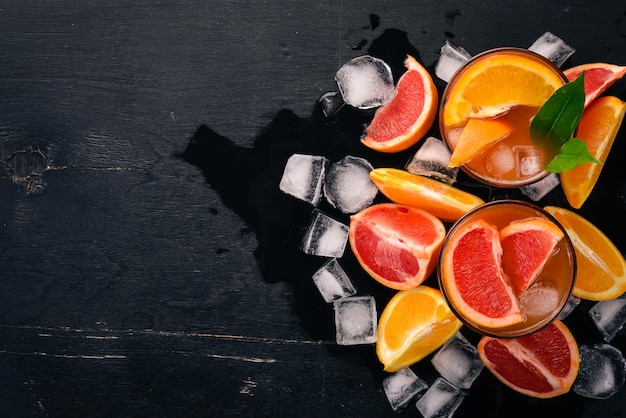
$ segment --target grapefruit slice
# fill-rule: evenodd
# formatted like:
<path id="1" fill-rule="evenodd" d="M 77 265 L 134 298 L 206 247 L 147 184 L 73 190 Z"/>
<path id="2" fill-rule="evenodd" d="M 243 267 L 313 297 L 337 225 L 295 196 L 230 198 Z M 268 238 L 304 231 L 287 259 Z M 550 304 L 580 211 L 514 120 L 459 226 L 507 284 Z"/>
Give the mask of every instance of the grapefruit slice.
<path id="1" fill-rule="evenodd" d="M 541 218 L 531 218 L 513 222 L 500 230 L 500 240 L 502 248 L 502 268 L 509 279 L 515 293 L 519 297 L 538 277 L 545 264 L 552 254 L 557 243 L 562 239 L 564 235 L 561 229 L 551 221 Z"/>
<path id="2" fill-rule="evenodd" d="M 525 395 L 537 398 L 551 398 L 568 392 L 574 382 L 578 372 L 579 364 L 579 354 L 577 344 L 569 329 L 560 320 L 556 320 L 552 323 L 539 331 L 526 336 L 509 339 L 498 339 L 487 336 L 482 337 L 477 346 L 480 358 L 493 375 L 510 388 Z"/>
<path id="3" fill-rule="evenodd" d="M 397 94 L 391 101 L 382 106 L 377 110 L 371 123 L 366 129 L 361 141 L 366 146 L 377 151 L 390 153 L 403 151 L 417 143 L 423 137 L 433 124 L 438 108 L 438 93 L 429 72 L 411 56 L 407 56 L 405 63 L 406 71 L 400 78 L 396 86 Z"/>
<path id="4" fill-rule="evenodd" d="M 626 66 L 621 66 L 605 63 L 586 63 L 564 70 L 565 75 L 569 81 L 575 80 L 585 70 L 584 88 L 585 86 L 585 107 L 591 103 L 596 98 L 619 79 L 626 75 Z"/>
<path id="5" fill-rule="evenodd" d="M 370 177 L 379 190 L 383 194 L 393 202 L 419 208 L 429 212 L 445 222 L 454 222 L 470 210 L 484 203 L 483 199 L 437 180 L 411 173 L 405 170 L 390 168 L 378 168 L 370 171 Z"/>
<path id="6" fill-rule="evenodd" d="M 449 167 L 457 167 L 466 163 L 478 155 L 490 146 L 502 139 L 506 138 L 511 133 L 512 127 L 500 119 L 480 119 L 470 118 L 461 133 L 450 159 Z"/>
<path id="7" fill-rule="evenodd" d="M 378 339 L 376 343 L 376 350 L 379 360 L 383 363 L 385 372 L 393 372 L 416 363 L 441 346 L 461 328 L 462 324 L 450 310 L 439 290 L 424 286 L 419 286 L 413 289 L 400 291 L 394 295 L 382 312 L 378 326 Z"/>
<path id="8" fill-rule="evenodd" d="M 462 225 L 451 235 L 442 254 L 441 265 L 441 276 L 446 295 L 451 303 L 462 316 L 474 324 L 479 326 L 491 328 L 500 328 L 516 324 L 524 321 L 525 317 L 518 306 L 518 302 L 500 265 L 502 250 L 497 227 L 479 219 Z"/>
<path id="9" fill-rule="evenodd" d="M 599 160 L 603 164 L 593 163 L 584 163 L 568 171 L 560 173 L 560 181 L 564 192 L 569 203 L 573 208 L 578 209 L 582 206 L 589 196 L 598 180 L 602 169 L 622 123 L 626 110 L 626 104 L 612 95 L 595 99 L 584 111 L 578 126 L 577 137 L 584 141 L 593 157 Z"/>
<path id="10" fill-rule="evenodd" d="M 445 227 L 439 219 L 427 212 L 416 208 L 392 203 L 383 203 L 371 206 L 351 216 L 349 231 L 349 240 L 353 253 L 366 272 L 376 280 L 387 287 L 399 290 L 413 288 L 419 285 L 434 271 L 438 253 L 445 236 Z"/>

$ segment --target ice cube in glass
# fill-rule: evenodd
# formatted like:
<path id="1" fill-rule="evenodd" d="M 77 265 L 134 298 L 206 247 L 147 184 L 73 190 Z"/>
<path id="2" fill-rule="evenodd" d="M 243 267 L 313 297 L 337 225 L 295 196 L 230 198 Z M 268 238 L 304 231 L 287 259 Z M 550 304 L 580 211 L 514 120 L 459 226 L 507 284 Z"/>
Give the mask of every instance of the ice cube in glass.
<path id="1" fill-rule="evenodd" d="M 325 157 L 321 156 L 301 154 L 293 154 L 289 158 L 284 169 L 282 177 L 279 186 L 280 190 L 287 194 L 316 206 L 320 203 L 322 192 L 323 182 L 328 161 Z"/>
<path id="2" fill-rule="evenodd" d="M 348 155 L 339 161 L 331 164 L 326 172 L 323 189 L 324 194 L 328 202 L 334 207 L 343 213 L 352 214 L 357 212 L 371 205 L 378 192 L 376 185 L 371 180 L 369 174 L 373 170 L 373 166 L 365 159 Z"/>
<path id="3" fill-rule="evenodd" d="M 448 167 L 451 154 L 448 148 L 441 140 L 434 137 L 429 137 L 425 139 L 420 147 L 406 166 L 406 170 L 414 174 L 430 177 L 437 179 L 448 184 L 453 184 L 456 180 L 459 169 L 458 167 L 452 168 Z"/>
<path id="4" fill-rule="evenodd" d="M 301 248 L 306 254 L 333 258 L 340 258 L 344 252 L 348 237 L 349 227 L 343 223 L 336 220 L 318 209 L 314 209 L 311 216 L 311 220 L 304 234 L 301 244 Z"/>
<path id="5" fill-rule="evenodd" d="M 350 345 L 371 344 L 376 342 L 377 338 L 377 316 L 375 299 L 371 296 L 352 296 L 334 301 L 334 306 L 336 333 L 336 342 L 340 345 Z"/>
<path id="6" fill-rule="evenodd" d="M 589 346 L 582 344 L 579 348 L 580 358 L 579 371 L 573 386 L 573 391 L 579 395 L 589 398 L 600 399 L 606 399 L 614 395 L 620 390 L 624 383 L 626 375 L 626 361 L 621 351 L 613 346 L 605 343 L 600 343 Z"/>
<path id="7" fill-rule="evenodd" d="M 331 258 L 321 267 L 314 273 L 312 277 L 315 284 L 323 298 L 326 302 L 330 303 L 342 298 L 354 295 L 356 290 L 353 284 L 344 270 L 341 266 L 336 258 Z"/>
<path id="8" fill-rule="evenodd" d="M 424 418 L 447 418 L 452 417 L 454 413 L 463 401 L 465 393 L 442 377 L 436 379 L 426 392 L 420 398 L 416 404 L 418 410 Z"/>
<path id="9" fill-rule="evenodd" d="M 427 383 L 417 376 L 409 367 L 405 367 L 387 377 L 383 381 L 383 388 L 386 396 L 393 410 L 398 411 L 406 407 L 410 401 L 416 397 L 421 392 L 427 389 L 428 387 Z"/>
<path id="10" fill-rule="evenodd" d="M 335 76 L 336 81 L 344 102 L 351 106 L 362 109 L 372 108 L 381 106 L 387 103 L 396 95 L 396 91 L 392 74 L 391 69 L 387 63 L 380 59 L 369 55 L 364 55 L 352 59 L 340 67 Z"/>
<path id="11" fill-rule="evenodd" d="M 469 389 L 474 381 L 480 374 L 484 367 L 484 365 L 480 359 L 476 347 L 472 344 L 459 332 L 458 332 L 440 348 L 431 359 L 432 364 L 442 377 L 460 389 Z"/>

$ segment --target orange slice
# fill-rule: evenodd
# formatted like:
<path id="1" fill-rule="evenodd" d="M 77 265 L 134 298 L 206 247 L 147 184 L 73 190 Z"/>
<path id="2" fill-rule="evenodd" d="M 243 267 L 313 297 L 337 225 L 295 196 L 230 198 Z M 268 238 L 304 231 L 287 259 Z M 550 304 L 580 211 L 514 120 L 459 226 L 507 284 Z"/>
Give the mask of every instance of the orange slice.
<path id="1" fill-rule="evenodd" d="M 482 337 L 477 346 L 479 356 L 489 371 L 503 383 L 512 389 L 525 395 L 537 398 L 551 398 L 568 392 L 575 381 L 578 372 L 580 359 L 577 343 L 570 331 L 563 322 L 556 320 L 545 328 L 526 336 L 509 339 L 498 339 L 486 336 Z"/>
<path id="2" fill-rule="evenodd" d="M 462 324 L 452 313 L 439 290 L 424 286 L 420 286 L 414 289 L 401 291 L 394 295 L 382 312 L 378 326 L 378 339 L 376 343 L 376 352 L 386 371 L 393 372 L 416 363 L 441 346 L 454 335 L 461 328 Z"/>
<path id="3" fill-rule="evenodd" d="M 496 54 L 480 55 L 475 58 L 473 64 L 453 78 L 448 86 L 447 98 L 442 115 L 443 126 L 454 127 L 465 125 L 469 118 L 495 116 L 515 106 L 523 105 L 538 108 L 550 97 L 555 90 L 564 85 L 565 81 L 561 73 L 543 60 L 515 49 L 505 49 Z"/>
<path id="4" fill-rule="evenodd" d="M 377 110 L 371 123 L 366 129 L 361 142 L 368 147 L 378 151 L 391 153 L 405 150 L 418 142 L 423 137 L 433 124 L 438 108 L 438 93 L 429 72 L 411 56 L 407 56 L 405 63 L 407 70 L 401 77 L 396 86 L 397 94 L 392 100 Z"/>
<path id="5" fill-rule="evenodd" d="M 520 309 L 516 298 L 501 267 L 500 262 L 502 251 L 497 227 L 482 220 L 475 220 L 462 225 L 450 236 L 440 261 L 442 285 L 449 300 L 460 314 L 475 325 L 490 328 L 501 328 L 522 322 L 525 318 Z"/>
<path id="6" fill-rule="evenodd" d="M 498 119 L 477 119 L 471 118 L 463 128 L 450 159 L 449 167 L 457 167 L 466 163 L 500 140 L 505 138 L 511 133 L 512 127 L 503 121 Z"/>
<path id="7" fill-rule="evenodd" d="M 605 162 L 626 113 L 626 103 L 613 96 L 597 98 L 585 109 L 578 126 L 577 137 L 583 140 L 592 155 L 601 162 Z M 561 173 L 560 178 L 563 190 L 570 205 L 577 209 L 581 207 L 590 195 L 599 177 L 604 164 L 592 163 L 584 163 L 571 170 Z"/>
<path id="8" fill-rule="evenodd" d="M 413 288 L 422 283 L 434 270 L 438 253 L 445 236 L 445 227 L 438 218 L 420 209 L 391 203 L 372 205 L 351 217 L 349 231 L 349 240 L 353 253 L 366 272 L 380 283 L 388 287 L 399 290 Z"/>
<path id="9" fill-rule="evenodd" d="M 461 190 L 452 186 L 430 178 L 413 174 L 405 170 L 390 168 L 378 168 L 370 171 L 370 177 L 379 190 L 383 194 L 393 202 L 419 208 L 429 212 L 445 222 L 452 222 L 457 220 L 464 214 L 485 201 L 470 193 Z"/>
<path id="10" fill-rule="evenodd" d="M 541 218 L 530 218 L 525 220 L 515 221 L 500 230 L 500 240 L 502 248 L 502 268 L 509 279 L 515 293 L 518 297 L 536 280 L 546 262 L 550 258 L 557 243 L 562 239 L 564 234 L 560 228 L 549 220 Z"/>
<path id="11" fill-rule="evenodd" d="M 569 81 L 573 81 L 585 70 L 585 77 L 584 82 L 586 98 L 585 103 L 585 107 L 601 94 L 614 83 L 626 74 L 626 66 L 621 66 L 605 63 L 586 63 L 564 70 L 565 75 Z"/>
<path id="12" fill-rule="evenodd" d="M 577 266 L 577 277 L 573 294 L 584 299 L 598 301 L 616 298 L 626 291 L 626 262 L 622 254 L 604 233 L 585 218 L 567 209 L 547 205 L 544 209 L 555 217 L 565 229 L 574 246 Z"/>

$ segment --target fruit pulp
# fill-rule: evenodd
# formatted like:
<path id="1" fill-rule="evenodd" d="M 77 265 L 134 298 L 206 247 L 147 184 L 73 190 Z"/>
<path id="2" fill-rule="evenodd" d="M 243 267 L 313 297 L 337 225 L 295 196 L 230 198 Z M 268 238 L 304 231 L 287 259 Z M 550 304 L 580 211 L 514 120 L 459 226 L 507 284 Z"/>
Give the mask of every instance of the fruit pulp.
<path id="1" fill-rule="evenodd" d="M 491 328 L 481 327 L 473 323 L 470 319 L 463 317 L 447 297 L 446 300 L 455 314 L 469 327 L 482 334 L 497 337 L 518 337 L 538 330 L 553 321 L 565 305 L 572 293 L 575 283 L 576 270 L 575 257 L 573 246 L 563 228 L 554 217 L 535 205 L 524 201 L 502 200 L 485 204 L 469 212 L 452 227 L 442 248 L 440 261 L 453 249 L 448 248 L 447 243 L 456 230 L 464 224 L 480 219 L 495 226 L 500 230 L 514 221 L 536 217 L 547 219 L 563 230 L 564 234 L 544 266 L 539 276 L 531 287 L 540 287 L 557 296 L 552 309 L 533 312 L 537 305 L 530 300 L 525 300 L 523 294 L 521 298 L 520 307 L 525 316 L 525 320 L 520 323 L 506 327 L 498 328 Z M 442 269 L 438 267 L 438 274 L 442 293 L 446 296 L 446 287 L 447 277 L 443 277 Z"/>

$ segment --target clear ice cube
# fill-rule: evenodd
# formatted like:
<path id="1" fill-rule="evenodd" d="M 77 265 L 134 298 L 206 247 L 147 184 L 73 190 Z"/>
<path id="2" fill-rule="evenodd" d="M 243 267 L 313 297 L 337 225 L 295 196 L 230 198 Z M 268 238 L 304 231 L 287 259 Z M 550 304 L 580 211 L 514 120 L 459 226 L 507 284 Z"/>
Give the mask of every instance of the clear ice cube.
<path id="1" fill-rule="evenodd" d="M 287 194 L 316 206 L 320 203 L 322 192 L 323 182 L 328 161 L 325 157 L 312 155 L 298 154 L 293 154 L 287 161 L 279 186 L 280 190 Z"/>
<path id="2" fill-rule="evenodd" d="M 351 156 L 346 156 L 341 160 L 332 164 L 326 172 L 323 189 L 325 197 L 330 204 L 341 212 L 348 214 L 353 214 L 371 205 L 375 198 L 378 192 L 376 185 L 371 181 L 369 175 L 373 168 L 371 164 L 363 158 Z"/>
<path id="3" fill-rule="evenodd" d="M 448 82 L 453 76 L 456 71 L 471 58 L 471 55 L 463 48 L 447 40 L 446 40 L 441 48 L 439 58 L 435 68 L 435 73 L 437 77 L 446 82 Z"/>
<path id="4" fill-rule="evenodd" d="M 454 413 L 463 401 L 465 393 L 441 377 L 436 379 L 426 392 L 420 398 L 416 404 L 418 410 L 424 418 L 447 418 L 452 417 Z"/>
<path id="5" fill-rule="evenodd" d="M 322 95 L 319 100 L 320 105 L 323 112 L 326 117 L 331 117 L 335 116 L 344 105 L 345 103 L 340 93 L 335 91 L 331 92 L 328 92 Z"/>
<path id="6" fill-rule="evenodd" d="M 520 297 L 520 303 L 522 311 L 527 315 L 536 316 L 544 316 L 556 311 L 558 308 L 560 299 L 558 289 L 541 282 L 536 282 L 527 289 Z"/>
<path id="7" fill-rule="evenodd" d="M 334 306 L 336 333 L 336 342 L 340 345 L 348 345 L 371 344 L 376 342 L 377 338 L 377 316 L 375 300 L 372 296 L 353 296 L 340 299 L 334 302 Z"/>
<path id="8" fill-rule="evenodd" d="M 565 319 L 566 317 L 570 315 L 573 311 L 580 303 L 582 299 L 574 295 L 571 295 L 563 308 L 559 314 L 557 318 L 561 320 Z"/>
<path id="9" fill-rule="evenodd" d="M 349 227 L 341 222 L 337 221 L 318 209 L 314 209 L 312 213 L 311 220 L 304 234 L 301 244 L 301 248 L 306 254 L 334 258 L 340 258 L 344 252 L 348 237 Z"/>
<path id="10" fill-rule="evenodd" d="M 592 306 L 588 313 L 592 321 L 603 337 L 606 342 L 610 342 L 615 336 L 619 330 L 621 330 L 626 322 L 626 293 L 621 296 L 614 299 L 598 302 Z"/>
<path id="11" fill-rule="evenodd" d="M 342 298 L 354 295 L 356 290 L 353 284 L 344 270 L 341 266 L 336 258 L 333 258 L 328 261 L 314 273 L 312 277 L 315 284 L 323 298 L 326 302 L 330 303 Z"/>
<path id="12" fill-rule="evenodd" d="M 405 367 L 385 378 L 382 383 L 385 394 L 393 410 L 398 411 L 406 407 L 410 401 L 420 393 L 428 388 L 427 383 L 420 378 L 409 368 Z"/>
<path id="13" fill-rule="evenodd" d="M 489 174 L 495 177 L 500 177 L 516 169 L 516 162 L 515 155 L 512 148 L 504 143 L 500 142 L 488 150 L 485 156 L 485 168 Z"/>
<path id="14" fill-rule="evenodd" d="M 459 169 L 458 167 L 452 168 L 448 167 L 450 160 L 451 153 L 443 141 L 434 137 L 429 137 L 425 139 L 420 147 L 406 166 L 406 170 L 414 174 L 430 177 L 437 179 L 448 184 L 453 184 L 456 180 Z"/>
<path id="15" fill-rule="evenodd" d="M 484 365 L 480 359 L 476 347 L 472 344 L 459 332 L 445 343 L 435 354 L 431 360 L 432 364 L 442 377 L 455 386 L 461 389 L 469 389 L 474 381 L 482 372 Z"/>
<path id="16" fill-rule="evenodd" d="M 579 346 L 580 360 L 579 371 L 573 386 L 574 392 L 584 397 L 598 399 L 606 399 L 614 395 L 620 390 L 624 383 L 626 375 L 626 361 L 620 350 L 606 343 L 601 343 L 590 346 L 584 345 Z"/>
<path id="17" fill-rule="evenodd" d="M 543 56 L 552 62 L 558 67 L 561 67 L 566 61 L 575 51 L 575 49 L 565 43 L 561 38 L 550 32 L 546 32 L 536 40 L 528 49 Z"/>
<path id="18" fill-rule="evenodd" d="M 382 60 L 368 55 L 364 55 L 352 59 L 340 67 L 335 76 L 335 78 L 344 102 L 353 107 L 364 109 L 378 107 L 388 102 L 396 95 L 396 91 L 390 66 Z"/>
<path id="19" fill-rule="evenodd" d="M 554 173 L 550 173 L 538 181 L 537 181 L 527 185 L 520 187 L 521 192 L 528 197 L 534 201 L 539 201 L 558 186 L 560 182 L 558 174 Z"/>

